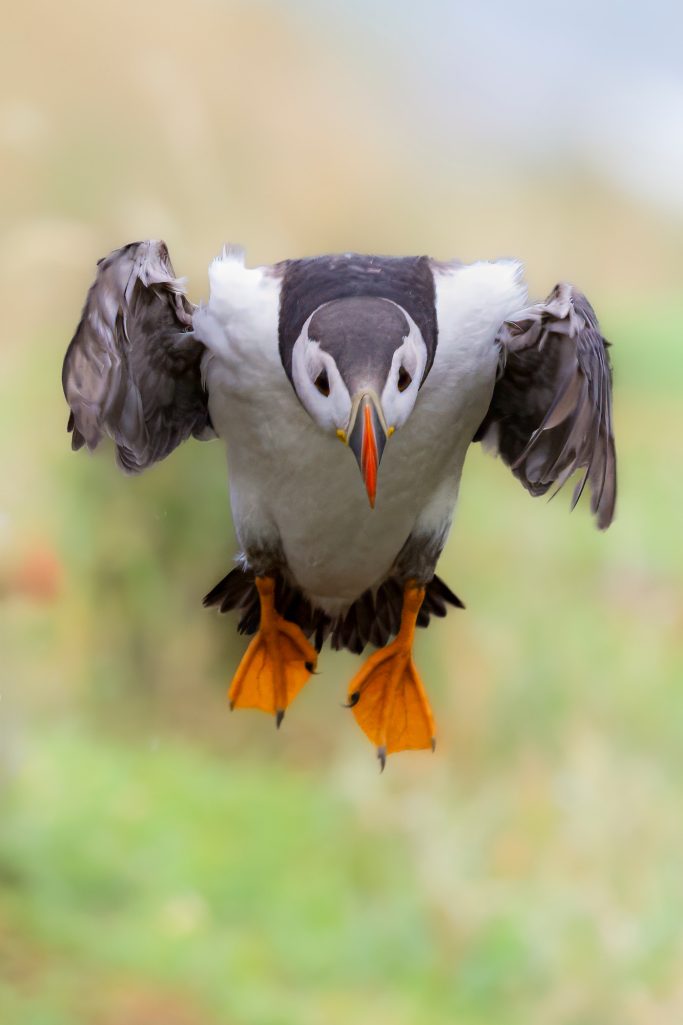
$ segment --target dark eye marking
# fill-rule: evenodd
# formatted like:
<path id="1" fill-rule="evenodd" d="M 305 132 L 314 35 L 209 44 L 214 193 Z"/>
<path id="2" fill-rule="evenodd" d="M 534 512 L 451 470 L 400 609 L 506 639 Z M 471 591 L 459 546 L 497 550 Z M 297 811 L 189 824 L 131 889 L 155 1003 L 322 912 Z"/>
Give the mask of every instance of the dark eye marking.
<path id="1" fill-rule="evenodd" d="M 398 389 L 401 393 L 408 388 L 412 381 L 412 377 L 403 365 L 402 367 L 401 365 L 398 376 Z"/>
<path id="2" fill-rule="evenodd" d="M 326 397 L 330 395 L 330 388 L 328 375 L 326 369 L 323 369 L 319 374 L 314 383 L 319 392 Z"/>

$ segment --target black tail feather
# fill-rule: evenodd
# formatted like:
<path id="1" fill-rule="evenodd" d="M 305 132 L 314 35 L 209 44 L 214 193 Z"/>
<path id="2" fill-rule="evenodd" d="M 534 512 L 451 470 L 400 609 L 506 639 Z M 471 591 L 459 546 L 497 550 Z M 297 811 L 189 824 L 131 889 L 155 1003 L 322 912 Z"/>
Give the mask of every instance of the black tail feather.
<path id="1" fill-rule="evenodd" d="M 237 566 L 221 580 L 203 599 L 204 607 L 220 606 L 221 612 L 226 612 L 245 604 L 255 590 L 254 583 L 254 575 L 252 571 Z"/>
<path id="2" fill-rule="evenodd" d="M 454 593 L 442 579 L 435 575 L 430 583 L 428 587 L 428 593 L 433 595 L 458 608 L 465 609 L 465 605 Z"/>
<path id="3" fill-rule="evenodd" d="M 378 589 L 374 597 L 371 591 L 366 591 L 344 614 L 333 619 L 321 609 L 314 608 L 303 593 L 278 573 L 275 595 L 276 610 L 287 619 L 298 624 L 307 637 L 314 637 L 314 645 L 319 652 L 329 637 L 332 648 L 339 649 L 345 648 L 359 655 L 368 643 L 381 648 L 399 631 L 404 591 L 397 577 L 389 577 Z M 253 571 L 238 566 L 225 576 L 203 599 L 204 607 L 218 607 L 223 614 L 236 609 L 242 614 L 237 627 L 240 633 L 251 635 L 258 630 L 260 623 L 260 604 Z M 437 575 L 426 586 L 425 598 L 417 618 L 417 626 L 427 627 L 432 616 L 442 618 L 448 613 L 447 605 L 464 608 L 464 604 Z"/>

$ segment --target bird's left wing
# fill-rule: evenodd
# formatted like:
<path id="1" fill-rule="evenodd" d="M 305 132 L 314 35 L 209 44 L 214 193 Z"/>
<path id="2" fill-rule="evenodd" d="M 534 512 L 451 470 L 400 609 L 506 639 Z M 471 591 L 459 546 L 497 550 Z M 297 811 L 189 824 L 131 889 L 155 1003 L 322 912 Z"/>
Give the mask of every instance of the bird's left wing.
<path id="1" fill-rule="evenodd" d="M 503 323 L 497 339 L 502 351 L 500 371 L 487 415 L 474 438 L 494 447 L 529 492 L 535 496 L 544 494 L 554 485 L 558 490 L 576 470 L 584 470 L 573 495 L 572 507 L 578 502 L 587 481 L 591 490 L 591 507 L 600 530 L 608 527 L 613 519 L 616 495 L 616 457 L 612 425 L 611 370 L 607 347 L 594 312 L 585 296 L 564 282 L 555 287 L 545 302 L 526 308 Z"/>
<path id="2" fill-rule="evenodd" d="M 138 472 L 164 457 L 189 436 L 205 436 L 210 426 L 206 393 L 202 384 L 200 366 L 205 347 L 192 335 L 192 315 L 195 308 L 187 299 L 181 281 L 176 278 L 164 242 L 144 241 L 125 246 L 99 261 L 96 279 L 88 293 L 80 323 L 66 353 L 62 375 L 64 393 L 71 410 L 68 427 L 72 434 L 72 448 L 95 448 L 105 433 L 115 440 L 119 465 L 128 472 Z"/>

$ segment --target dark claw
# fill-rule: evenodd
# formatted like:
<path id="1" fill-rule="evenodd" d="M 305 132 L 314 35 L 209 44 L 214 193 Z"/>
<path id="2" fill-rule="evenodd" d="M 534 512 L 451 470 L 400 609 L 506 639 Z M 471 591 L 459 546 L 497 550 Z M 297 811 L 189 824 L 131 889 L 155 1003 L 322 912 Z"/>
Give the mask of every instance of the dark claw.
<path id="1" fill-rule="evenodd" d="M 315 663 L 308 661 L 305 662 L 305 667 L 309 673 L 313 673 L 315 669 Z"/>
<path id="2" fill-rule="evenodd" d="M 277 710 L 275 718 L 276 728 L 279 729 L 284 718 L 285 714 L 285 710 Z"/>
<path id="3" fill-rule="evenodd" d="M 436 737 L 432 737 L 431 740 L 431 746 L 432 752 L 435 752 L 436 746 Z"/>
<path id="4" fill-rule="evenodd" d="M 385 744 L 377 748 L 377 757 L 380 763 L 380 774 L 384 771 L 386 764 L 387 753 Z"/>
<path id="5" fill-rule="evenodd" d="M 347 703 L 342 706 L 348 708 L 353 708 L 358 702 L 360 698 L 360 691 L 351 694 Z"/>
<path id="6" fill-rule="evenodd" d="M 229 707 L 230 711 L 233 711 L 235 706 L 234 701 L 230 700 L 232 701 L 229 701 Z"/>

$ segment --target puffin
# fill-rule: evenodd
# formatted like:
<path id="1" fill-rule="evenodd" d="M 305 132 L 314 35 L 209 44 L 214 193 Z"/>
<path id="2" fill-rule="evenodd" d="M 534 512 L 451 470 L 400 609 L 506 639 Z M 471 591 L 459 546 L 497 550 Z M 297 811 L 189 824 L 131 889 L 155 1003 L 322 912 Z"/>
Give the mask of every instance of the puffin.
<path id="1" fill-rule="evenodd" d="M 184 440 L 220 438 L 226 446 L 232 518 L 240 551 L 231 570 L 204 598 L 204 605 L 239 612 L 238 630 L 252 637 L 229 687 L 230 708 L 255 708 L 274 715 L 276 725 L 316 669 L 324 642 L 360 655 L 368 645 L 375 648 L 350 682 L 347 705 L 384 765 L 388 754 L 408 749 L 435 749 L 436 727 L 429 699 L 412 654 L 415 630 L 463 603 L 435 571 L 451 527 L 466 453 L 475 442 L 497 454 L 532 496 L 543 495 L 577 475 L 572 508 L 588 485 L 592 513 L 601 531 L 613 521 L 616 493 L 616 460 L 612 421 L 612 375 L 608 348 L 589 300 L 569 283 L 558 283 L 543 302 L 529 302 L 521 262 L 511 259 L 473 262 L 347 253 L 284 260 L 269 266 L 248 267 L 242 248 L 228 247 L 209 265 L 209 300 L 195 307 L 174 270 L 164 241 L 150 240 L 125 245 L 102 258 L 64 361 L 62 379 L 73 449 L 94 450 L 105 434 L 114 441 L 119 467 L 132 475 L 167 457 Z"/>

